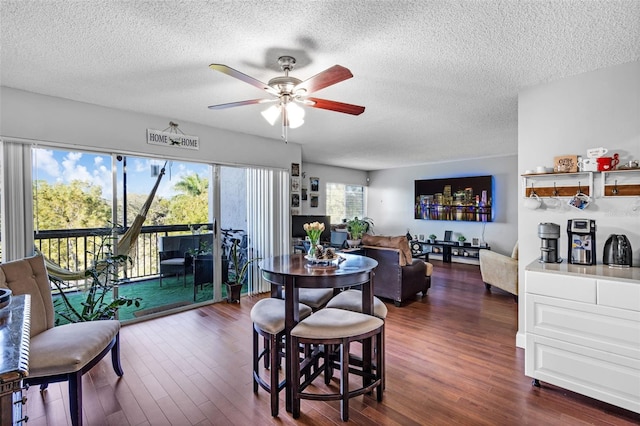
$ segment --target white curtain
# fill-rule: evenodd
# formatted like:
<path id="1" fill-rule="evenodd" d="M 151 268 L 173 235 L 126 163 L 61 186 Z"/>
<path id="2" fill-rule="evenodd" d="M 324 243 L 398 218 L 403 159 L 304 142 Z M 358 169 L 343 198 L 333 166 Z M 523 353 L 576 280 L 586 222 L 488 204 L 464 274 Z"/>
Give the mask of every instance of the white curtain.
<path id="1" fill-rule="evenodd" d="M 289 172 L 284 170 L 278 170 L 247 168 L 247 223 L 250 249 L 249 258 L 256 257 L 263 259 L 274 256 L 284 255 L 290 253 L 289 208 Z M 248 291 L 250 295 L 270 291 L 270 286 L 262 277 L 258 266 L 260 262 L 253 262 L 249 272 Z"/>
<path id="2" fill-rule="evenodd" d="M 2 262 L 20 259 L 34 254 L 34 244 L 32 178 L 32 168 L 31 145 L 4 140 L 0 142 L 2 150 L 2 193 L 0 198 L 2 223 Z"/>

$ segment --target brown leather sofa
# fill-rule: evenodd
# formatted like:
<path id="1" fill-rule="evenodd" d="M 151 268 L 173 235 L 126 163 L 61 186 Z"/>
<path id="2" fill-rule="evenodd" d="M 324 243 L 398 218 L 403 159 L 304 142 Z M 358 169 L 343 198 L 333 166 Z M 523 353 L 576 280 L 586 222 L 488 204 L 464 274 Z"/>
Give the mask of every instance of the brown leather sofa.
<path id="1" fill-rule="evenodd" d="M 420 259 L 413 259 L 406 237 L 385 237 L 364 235 L 362 241 L 362 247 L 363 254 L 378 261 L 374 281 L 374 294 L 379 297 L 393 300 L 395 305 L 400 306 L 406 299 L 414 299 L 418 292 L 424 297 L 430 287 L 430 277 L 426 275 L 427 269 L 426 263 Z"/>

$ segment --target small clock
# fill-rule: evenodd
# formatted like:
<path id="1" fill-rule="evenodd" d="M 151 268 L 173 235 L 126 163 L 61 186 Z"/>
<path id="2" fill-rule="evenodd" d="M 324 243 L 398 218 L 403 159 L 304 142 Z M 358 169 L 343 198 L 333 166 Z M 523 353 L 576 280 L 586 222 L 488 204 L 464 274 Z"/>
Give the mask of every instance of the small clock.
<path id="1" fill-rule="evenodd" d="M 422 247 L 420 243 L 414 242 L 416 243 L 412 243 L 411 248 L 414 253 L 418 253 L 422 251 Z"/>

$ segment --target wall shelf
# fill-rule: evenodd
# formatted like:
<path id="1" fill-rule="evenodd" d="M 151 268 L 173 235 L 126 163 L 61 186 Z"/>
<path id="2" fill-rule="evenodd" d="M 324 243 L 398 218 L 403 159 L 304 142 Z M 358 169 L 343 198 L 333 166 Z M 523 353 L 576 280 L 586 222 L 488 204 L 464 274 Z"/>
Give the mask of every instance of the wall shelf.
<path id="1" fill-rule="evenodd" d="M 534 191 L 540 197 L 573 197 L 579 191 L 586 195 L 593 196 L 593 172 L 573 172 L 571 173 L 557 173 L 525 174 L 521 175 L 522 179 L 522 196 L 525 198 L 529 197 Z"/>
<path id="2" fill-rule="evenodd" d="M 602 193 L 604 197 L 636 196 L 640 196 L 640 169 L 630 169 L 626 170 L 619 170 L 602 172 Z"/>

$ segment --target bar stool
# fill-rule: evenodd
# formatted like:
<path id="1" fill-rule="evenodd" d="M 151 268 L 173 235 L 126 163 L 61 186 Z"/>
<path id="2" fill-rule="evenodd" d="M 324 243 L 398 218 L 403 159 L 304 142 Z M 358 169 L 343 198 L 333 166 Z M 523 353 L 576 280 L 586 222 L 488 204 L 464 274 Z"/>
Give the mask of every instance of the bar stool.
<path id="1" fill-rule="evenodd" d="M 367 393 L 376 388 L 377 401 L 382 401 L 384 367 L 384 321 L 374 316 L 335 308 L 324 308 L 298 323 L 291 331 L 292 347 L 297 347 L 301 344 L 320 345 L 335 345 L 339 347 L 340 388 L 338 393 L 312 393 L 304 391 L 322 371 L 325 375 L 325 382 L 328 382 L 332 364 L 329 353 L 325 353 L 323 368 L 318 369 L 301 383 L 301 371 L 307 369 L 309 365 L 315 363 L 315 359 L 307 357 L 300 362 L 294 362 L 292 370 L 292 390 L 293 402 L 292 413 L 294 418 L 298 418 L 300 414 L 300 399 L 321 400 L 341 400 L 341 420 L 348 421 L 349 415 L 349 399 L 353 397 Z M 375 338 L 375 364 L 382 367 L 368 372 L 365 368 L 359 369 L 349 367 L 349 352 L 351 342 L 364 340 L 369 338 Z M 363 384 L 360 388 L 349 390 L 349 372 L 363 377 Z"/>
<path id="2" fill-rule="evenodd" d="M 327 303 L 326 307 L 331 308 L 342 309 L 350 311 L 362 313 L 362 290 L 350 289 L 341 292 L 335 296 Z M 388 312 L 388 308 L 378 297 L 374 296 L 374 310 L 373 315 L 385 321 Z M 350 358 L 350 364 L 361 365 L 361 359 L 354 356 Z M 385 388 L 386 384 L 385 376 L 383 376 L 383 389 Z"/>
<path id="3" fill-rule="evenodd" d="M 279 371 L 282 341 L 285 327 L 285 300 L 275 298 L 266 298 L 259 301 L 252 307 L 250 315 L 253 323 L 253 383 L 254 393 L 258 393 L 258 386 L 269 392 L 271 400 L 271 412 L 274 417 L 278 416 L 279 406 L 279 393 L 285 386 L 285 381 L 279 382 Z M 270 380 L 268 384 L 260 374 L 259 367 L 260 359 L 264 359 L 264 367 L 270 369 Z M 313 309 L 303 304 L 299 304 L 299 316 L 301 320 L 311 315 Z M 259 347 L 259 336 L 263 336 L 263 351 Z"/>
<path id="4" fill-rule="evenodd" d="M 334 289 L 330 288 L 299 288 L 298 291 L 298 301 L 312 308 L 314 312 L 324 307 L 327 303 L 334 295 Z M 282 298 L 287 297 L 283 289 L 282 294 Z"/>
<path id="5" fill-rule="evenodd" d="M 362 313 L 362 293 L 360 290 L 351 289 L 340 292 L 327 303 L 326 307 L 331 308 L 342 309 Z M 385 320 L 388 312 L 388 310 L 386 306 L 378 297 L 374 296 L 374 310 L 373 315 L 381 319 Z"/>

